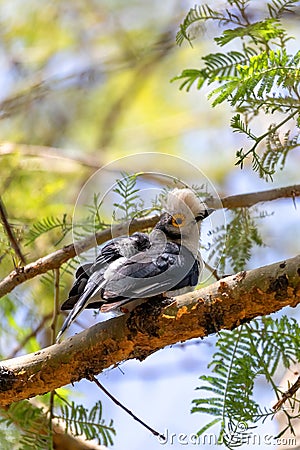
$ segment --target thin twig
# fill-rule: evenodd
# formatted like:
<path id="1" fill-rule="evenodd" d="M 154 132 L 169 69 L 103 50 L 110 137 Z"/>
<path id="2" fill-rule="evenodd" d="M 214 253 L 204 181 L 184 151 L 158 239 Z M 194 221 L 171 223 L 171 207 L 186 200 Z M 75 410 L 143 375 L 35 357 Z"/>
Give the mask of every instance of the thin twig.
<path id="1" fill-rule="evenodd" d="M 166 440 L 165 436 L 161 434 L 152 428 L 140 419 L 117 399 L 102 385 L 94 375 L 89 374 L 87 378 L 89 381 L 93 382 L 111 399 L 116 405 L 120 407 L 126 412 L 135 420 L 138 422 L 147 429 L 154 435 L 159 437 L 164 440 Z"/>
<path id="2" fill-rule="evenodd" d="M 256 148 L 263 139 L 264 139 L 271 134 L 269 133 L 273 133 L 276 131 L 295 116 L 295 115 L 299 113 L 298 109 L 292 113 L 288 116 L 286 117 L 279 123 L 260 136 L 256 138 L 255 139 L 255 143 L 240 159 L 236 164 L 238 164 L 244 161 L 244 160 L 248 155 L 252 153 L 254 154 Z"/>
<path id="3" fill-rule="evenodd" d="M 213 276 L 218 282 L 221 278 L 218 274 L 217 270 L 211 266 L 206 262 L 204 260 L 204 264 L 206 268 Z"/>
<path id="4" fill-rule="evenodd" d="M 23 264 L 26 264 L 26 260 L 21 250 L 18 242 L 16 238 L 13 230 L 8 221 L 8 218 L 5 206 L 1 198 L 0 199 L 0 218 L 11 245 L 15 253 L 20 260 Z"/>
<path id="5" fill-rule="evenodd" d="M 52 320 L 51 327 L 51 344 L 53 345 L 55 342 L 56 334 L 56 330 L 57 320 L 59 312 L 59 288 L 60 276 L 60 272 L 59 268 L 58 268 L 54 270 L 54 303 Z M 51 432 L 52 430 L 53 420 L 54 416 L 53 412 L 54 408 L 54 400 L 55 392 L 53 389 L 50 393 L 49 408 L 49 428 Z"/>
<path id="6" fill-rule="evenodd" d="M 273 409 L 277 412 L 286 401 L 286 400 L 290 398 L 299 390 L 300 386 L 300 376 L 299 376 L 296 381 L 287 391 L 282 394 L 282 398 L 273 406 Z"/>
<path id="7" fill-rule="evenodd" d="M 23 349 L 30 339 L 36 336 L 44 327 L 47 321 L 51 319 L 52 315 L 52 313 L 48 313 L 50 314 L 45 315 L 37 326 L 26 336 L 24 338 L 18 345 L 11 353 L 7 358 L 8 359 L 14 358 L 18 353 L 19 351 Z"/>
<path id="8" fill-rule="evenodd" d="M 42 158 L 46 159 L 57 160 L 62 163 L 65 162 L 68 163 L 75 163 L 88 168 L 96 170 L 100 169 L 103 163 L 98 159 L 93 156 L 85 157 L 80 157 L 72 156 L 65 154 L 59 149 L 55 147 L 32 145 L 19 144 L 17 145 L 14 143 L 7 142 L 0 145 L 0 155 L 12 155 L 19 154 L 26 157 Z M 58 164 L 59 168 L 63 164 Z"/>
<path id="9" fill-rule="evenodd" d="M 51 344 L 55 344 L 57 319 L 59 314 L 59 291 L 60 273 L 59 268 L 55 268 L 57 269 L 54 269 L 54 305 L 52 318 L 51 329 Z"/>

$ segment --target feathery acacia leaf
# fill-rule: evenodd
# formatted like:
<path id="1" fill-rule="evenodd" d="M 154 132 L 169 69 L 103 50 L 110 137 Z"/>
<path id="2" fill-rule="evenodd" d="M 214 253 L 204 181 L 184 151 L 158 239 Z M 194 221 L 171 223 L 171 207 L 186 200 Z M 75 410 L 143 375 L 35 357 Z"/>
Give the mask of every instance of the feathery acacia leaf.
<path id="1" fill-rule="evenodd" d="M 222 13 L 219 12 L 212 9 L 207 3 L 203 5 L 197 5 L 193 8 L 191 8 L 184 20 L 184 22 L 180 25 L 180 29 L 176 36 L 176 43 L 181 46 L 185 38 L 191 45 L 193 39 L 193 35 L 187 31 L 191 26 L 200 21 L 206 21 L 210 19 L 217 20 L 224 20 Z"/>
<path id="2" fill-rule="evenodd" d="M 220 423 L 220 434 L 219 439 L 229 448 L 233 448 L 237 445 L 242 445 L 246 438 L 251 435 L 251 431 L 259 421 L 263 422 L 267 419 L 273 417 L 275 412 L 269 408 L 260 406 L 253 400 L 253 391 L 257 377 L 264 377 L 265 381 L 275 389 L 276 393 L 280 395 L 280 391 L 276 386 L 274 377 L 279 366 L 283 363 L 285 367 L 289 367 L 292 363 L 300 359 L 300 327 L 296 320 L 284 316 L 279 319 L 263 318 L 241 326 L 232 332 L 226 331 L 221 332 L 217 344 L 217 349 L 209 366 L 212 371 L 212 375 L 201 376 L 200 380 L 204 383 L 196 389 L 208 394 L 207 397 L 193 400 L 192 413 L 206 413 L 215 417 L 213 421 L 201 429 L 198 434 L 205 432 L 208 427 Z M 298 421 L 300 414 L 296 405 L 292 420 Z"/>
<path id="3" fill-rule="evenodd" d="M 253 171 L 258 172 L 259 176 L 267 180 L 271 179 L 276 170 L 283 167 L 288 152 L 296 147 L 295 141 L 285 146 L 280 145 L 280 138 L 275 151 L 275 135 L 279 135 L 278 131 L 289 119 L 295 119 L 295 123 L 290 125 L 299 126 L 300 120 L 299 92 L 300 88 L 300 50 L 294 54 L 288 54 L 286 44 L 292 38 L 287 33 L 281 21 L 283 13 L 291 12 L 298 2 L 287 0 L 274 0 L 267 2 L 269 16 L 254 22 L 249 12 L 251 5 L 249 1 L 240 0 L 228 1 L 229 7 L 217 11 L 206 5 L 196 6 L 190 10 L 182 24 L 177 35 L 177 41 L 180 45 L 185 38 L 191 43 L 193 36 L 193 27 L 200 21 L 204 23 L 209 20 L 222 24 L 223 30 L 222 35 L 215 38 L 216 43 L 221 47 L 229 44 L 234 40 L 239 40 L 242 51 L 218 52 L 212 53 L 202 57 L 203 67 L 184 70 L 170 81 L 180 81 L 180 89 L 190 90 L 195 85 L 199 90 L 205 85 L 217 84 L 207 96 L 212 99 L 212 105 L 216 106 L 226 101 L 234 108 L 236 113 L 245 117 L 238 124 L 236 114 L 232 120 L 233 129 L 245 134 L 254 143 L 248 150 L 240 149 L 237 153 L 237 165 L 243 166 L 245 158 L 251 155 Z M 276 111 L 284 114 L 289 113 L 288 119 L 284 119 L 273 127 L 269 126 L 269 131 L 257 137 L 255 133 L 250 134 L 242 124 L 248 123 L 263 111 L 266 115 L 272 114 Z M 261 155 L 257 150 L 258 144 L 266 139 L 267 151 Z M 268 149 L 272 140 L 272 152 Z"/>
<path id="4" fill-rule="evenodd" d="M 44 218 L 32 225 L 29 231 L 27 240 L 26 245 L 28 245 L 35 241 L 38 238 L 44 234 L 55 229 L 60 230 L 61 236 L 57 244 L 71 231 L 72 225 L 71 221 L 68 221 L 67 214 L 63 214 L 62 220 L 58 217 L 52 217 L 54 216 Z"/>
<path id="5" fill-rule="evenodd" d="M 293 7 L 298 3 L 298 0 L 273 0 L 267 3 L 267 5 L 270 17 L 275 18 L 279 18 L 285 13 L 291 12 L 293 11 Z"/>
<path id="6" fill-rule="evenodd" d="M 28 450 L 33 448 L 39 450 L 52 449 L 52 436 L 48 426 L 48 420 L 43 412 L 43 408 L 39 408 L 35 406 L 27 400 L 25 400 L 20 402 L 14 403 L 6 410 L 1 410 L 0 424 L 5 424 L 8 429 L 12 428 L 13 434 L 18 436 L 18 450 Z"/>
<path id="7" fill-rule="evenodd" d="M 231 219 L 226 226 L 219 227 L 209 233 L 213 238 L 210 248 L 210 259 L 213 258 L 218 262 L 218 269 L 221 273 L 225 273 L 228 269 L 236 272 L 244 270 L 247 262 L 248 262 L 251 256 L 252 248 L 255 246 L 263 246 L 264 244 L 258 230 L 256 219 L 261 217 L 254 217 L 253 214 L 249 208 L 238 208 L 231 212 Z"/>
<path id="8" fill-rule="evenodd" d="M 115 431 L 113 427 L 113 421 L 111 420 L 108 425 L 107 425 L 102 417 L 102 405 L 99 400 L 89 411 L 81 405 L 77 405 L 73 402 L 65 402 L 61 407 L 61 416 L 56 415 L 56 419 L 63 419 L 66 427 L 66 432 L 70 432 L 76 436 L 79 435 L 84 435 L 88 440 L 97 439 L 99 444 L 109 445 L 113 445 L 112 435 L 115 435 Z"/>

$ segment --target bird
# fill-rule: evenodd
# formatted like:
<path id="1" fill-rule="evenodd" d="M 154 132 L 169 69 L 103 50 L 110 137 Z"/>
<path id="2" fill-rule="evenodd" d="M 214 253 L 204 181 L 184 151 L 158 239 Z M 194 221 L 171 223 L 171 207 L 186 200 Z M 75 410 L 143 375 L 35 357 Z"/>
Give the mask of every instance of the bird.
<path id="1" fill-rule="evenodd" d="M 198 284 L 203 264 L 199 250 L 200 230 L 201 222 L 211 214 L 215 209 L 206 208 L 191 188 L 176 188 L 168 193 L 163 211 L 156 225 L 150 234 L 136 232 L 129 236 L 123 236 L 112 240 L 103 247 L 94 262 L 87 263 L 80 265 L 75 274 L 75 280 L 66 300 L 61 306 L 61 310 L 71 310 L 56 338 L 57 343 L 63 334 L 71 324 L 84 309 L 98 309 L 102 312 L 119 312 L 130 311 L 129 307 L 156 296 L 161 295 L 168 298 L 191 291 Z"/>

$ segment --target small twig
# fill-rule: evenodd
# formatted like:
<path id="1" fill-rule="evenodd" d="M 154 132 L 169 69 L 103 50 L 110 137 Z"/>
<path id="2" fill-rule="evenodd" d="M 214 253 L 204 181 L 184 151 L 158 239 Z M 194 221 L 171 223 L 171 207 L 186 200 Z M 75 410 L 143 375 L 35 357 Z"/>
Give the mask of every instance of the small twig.
<path id="1" fill-rule="evenodd" d="M 29 340 L 37 335 L 44 327 L 46 322 L 52 317 L 52 313 L 48 313 L 50 314 L 45 315 L 37 326 L 26 336 L 24 338 L 18 345 L 11 353 L 7 358 L 8 359 L 14 358 L 18 353 L 19 351 L 23 349 Z"/>
<path id="2" fill-rule="evenodd" d="M 54 305 L 52 318 L 51 329 L 51 344 L 55 344 L 56 332 L 57 319 L 59 312 L 59 289 L 60 273 L 59 268 L 55 268 L 57 269 L 54 269 Z"/>
<path id="3" fill-rule="evenodd" d="M 253 146 L 244 154 L 236 164 L 238 164 L 242 163 L 247 156 L 252 153 L 254 155 L 257 147 L 261 141 L 267 137 L 270 133 L 274 133 L 276 131 L 291 119 L 299 112 L 297 108 L 296 110 L 275 126 L 273 127 L 263 134 L 256 138 L 255 137 L 255 142 Z"/>
<path id="4" fill-rule="evenodd" d="M 286 400 L 290 398 L 299 390 L 300 386 L 300 376 L 299 376 L 296 381 L 287 391 L 282 394 L 282 398 L 273 406 L 273 409 L 277 412 L 286 401 Z"/>
<path id="5" fill-rule="evenodd" d="M 216 269 L 211 266 L 206 262 L 204 260 L 204 264 L 206 268 L 214 277 L 218 282 L 221 278 L 218 274 Z"/>
<path id="6" fill-rule="evenodd" d="M 51 345 L 55 344 L 57 319 L 59 312 L 59 291 L 60 271 L 57 267 L 54 271 L 54 304 L 52 320 L 51 327 Z M 51 432 L 52 430 L 53 420 L 54 416 L 53 412 L 54 406 L 54 400 L 55 392 L 53 389 L 50 393 L 49 408 L 49 428 Z"/>
<path id="7" fill-rule="evenodd" d="M 88 380 L 95 383 L 116 405 L 120 407 L 132 417 L 132 418 L 138 422 L 152 433 L 153 435 L 158 436 L 162 439 L 166 440 L 165 436 L 161 434 L 152 428 L 140 419 L 126 407 L 109 392 L 98 380 L 94 375 L 90 374 L 87 377 Z"/>
<path id="8" fill-rule="evenodd" d="M 5 207 L 1 198 L 0 199 L 0 218 L 11 245 L 15 253 L 20 260 L 24 265 L 26 264 L 26 260 L 21 250 L 18 242 L 16 238 L 13 230 L 8 221 L 8 218 Z"/>

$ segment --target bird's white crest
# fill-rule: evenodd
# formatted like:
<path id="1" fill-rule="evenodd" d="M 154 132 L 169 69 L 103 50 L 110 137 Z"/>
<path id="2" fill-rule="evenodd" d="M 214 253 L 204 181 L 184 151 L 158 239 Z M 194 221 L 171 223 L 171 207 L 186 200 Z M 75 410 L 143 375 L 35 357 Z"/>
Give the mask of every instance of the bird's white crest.
<path id="1" fill-rule="evenodd" d="M 191 189 L 187 188 L 179 189 L 175 188 L 168 194 L 166 204 L 166 209 L 169 213 L 173 213 L 181 210 L 184 206 L 188 208 L 192 214 L 194 216 L 198 215 L 204 208 L 203 204 Z"/>

